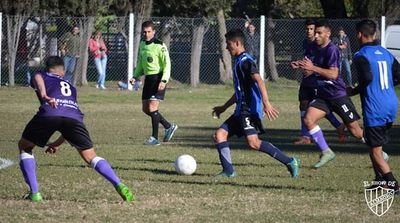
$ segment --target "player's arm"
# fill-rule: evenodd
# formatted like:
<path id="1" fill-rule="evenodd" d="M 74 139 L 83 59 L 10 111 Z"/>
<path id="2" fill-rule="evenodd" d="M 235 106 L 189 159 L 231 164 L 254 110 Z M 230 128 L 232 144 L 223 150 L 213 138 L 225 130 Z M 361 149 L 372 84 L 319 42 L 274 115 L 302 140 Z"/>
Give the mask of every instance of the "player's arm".
<path id="1" fill-rule="evenodd" d="M 356 69 L 356 73 L 357 77 L 359 83 L 357 87 L 353 88 L 347 88 L 347 92 L 349 96 L 352 96 L 358 94 L 364 90 L 369 84 L 372 80 L 373 77 L 372 74 L 369 61 L 363 56 L 355 56 L 353 62 L 354 65 Z"/>
<path id="2" fill-rule="evenodd" d="M 65 139 L 62 135 L 53 142 L 47 144 L 48 147 L 47 148 L 45 151 L 47 153 L 53 154 L 57 152 L 58 148 L 61 144 L 65 142 Z"/>
<path id="3" fill-rule="evenodd" d="M 400 65 L 398 61 L 394 57 L 394 61 L 392 67 L 392 73 L 393 83 L 395 86 L 399 84 L 400 84 Z"/>
<path id="4" fill-rule="evenodd" d="M 322 68 L 315 65 L 313 63 L 308 57 L 305 57 L 299 64 L 300 68 L 301 68 L 307 71 L 312 71 L 310 72 L 305 72 L 305 76 L 309 76 L 310 73 L 316 73 L 321 76 L 327 79 L 331 79 L 332 80 L 337 79 L 338 75 L 339 75 L 339 71 L 338 67 L 336 67 Z"/>
<path id="5" fill-rule="evenodd" d="M 262 98 L 263 107 L 264 109 L 263 110 L 269 120 L 273 120 L 279 117 L 279 113 L 271 104 L 269 100 L 269 99 L 266 87 L 264 82 L 259 74 L 260 73 L 254 73 L 253 75 L 252 73 L 252 78 L 257 84 L 259 88 Z"/>
<path id="6" fill-rule="evenodd" d="M 213 110 L 212 114 L 218 118 L 219 118 L 221 113 L 222 113 L 228 108 L 233 105 L 236 101 L 236 97 L 235 94 L 233 94 L 230 99 L 227 100 L 224 105 L 220 106 L 217 106 L 213 108 Z"/>
<path id="7" fill-rule="evenodd" d="M 169 80 L 171 71 L 171 63 L 169 55 L 168 50 L 165 44 L 164 43 L 161 45 L 160 52 L 160 64 L 162 71 L 162 76 L 161 81 L 159 85 L 159 90 L 164 90 Z"/>
<path id="8" fill-rule="evenodd" d="M 34 75 L 33 83 L 35 88 L 37 91 L 41 101 L 48 103 L 51 107 L 56 108 L 57 108 L 57 104 L 55 98 L 52 98 L 48 96 L 46 92 L 46 88 L 42 75 L 39 73 L 38 73 Z"/>

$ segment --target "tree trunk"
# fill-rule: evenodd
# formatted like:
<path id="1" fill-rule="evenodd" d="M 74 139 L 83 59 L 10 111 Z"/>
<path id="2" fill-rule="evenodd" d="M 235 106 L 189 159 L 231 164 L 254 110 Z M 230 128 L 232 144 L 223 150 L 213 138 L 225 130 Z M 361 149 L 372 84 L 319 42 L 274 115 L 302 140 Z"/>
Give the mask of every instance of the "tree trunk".
<path id="1" fill-rule="evenodd" d="M 197 87 L 200 82 L 200 68 L 201 58 L 202 46 L 204 35 L 207 29 L 206 26 L 207 25 L 203 22 L 202 22 L 193 28 L 193 37 L 191 51 L 191 73 L 190 82 L 192 87 Z"/>
<path id="2" fill-rule="evenodd" d="M 150 17 L 152 11 L 153 1 L 154 0 L 140 0 L 135 2 L 135 14 L 134 43 L 134 48 L 133 59 L 134 67 L 136 67 L 138 56 L 139 45 L 141 38 L 141 26 L 145 19 Z"/>
<path id="3" fill-rule="evenodd" d="M 266 56 L 268 61 L 268 67 L 271 80 L 274 81 L 278 80 L 279 78 L 276 66 L 275 49 L 275 48 L 272 36 L 274 32 L 275 26 L 275 25 L 272 18 L 270 16 L 267 20 L 267 28 L 268 30 L 266 32 L 267 48 L 267 52 Z M 265 74 L 261 74 L 259 75 L 263 75 Z"/>
<path id="4" fill-rule="evenodd" d="M 224 16 L 224 10 L 220 9 L 217 14 L 218 25 L 219 31 L 220 43 L 220 47 L 222 58 L 220 58 L 220 64 L 219 62 L 220 68 L 219 67 L 220 73 L 220 81 L 224 83 L 228 80 L 232 78 L 232 60 L 231 56 L 227 50 L 226 49 L 226 43 L 225 34 L 227 33 L 225 17 Z"/>
<path id="5" fill-rule="evenodd" d="M 80 58 L 78 59 L 75 71 L 73 82 L 75 86 L 87 86 L 88 84 L 87 78 L 88 60 L 89 56 L 88 49 L 88 43 L 92 34 L 94 25 L 94 17 L 90 16 L 91 17 L 83 18 L 79 21 L 80 31 L 81 46 L 80 47 Z"/>
<path id="6" fill-rule="evenodd" d="M 340 18 L 347 18 L 347 14 L 344 2 L 344 0 L 320 0 L 321 5 L 325 16 L 327 18 L 335 18 L 333 19 Z"/>
<path id="7" fill-rule="evenodd" d="M 9 85 L 14 87 L 15 83 L 15 63 L 20 37 L 21 29 L 24 23 L 24 17 L 20 15 L 16 15 L 14 16 L 7 16 L 7 28 L 8 50 L 8 59 Z"/>

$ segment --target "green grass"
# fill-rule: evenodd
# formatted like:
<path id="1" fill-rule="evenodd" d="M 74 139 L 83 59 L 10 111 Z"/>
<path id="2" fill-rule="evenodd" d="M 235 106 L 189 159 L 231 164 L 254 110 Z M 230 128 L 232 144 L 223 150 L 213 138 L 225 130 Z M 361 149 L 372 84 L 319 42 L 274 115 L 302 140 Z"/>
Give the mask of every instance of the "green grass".
<path id="1" fill-rule="evenodd" d="M 294 155 L 302 160 L 302 166 L 299 179 L 292 179 L 284 166 L 265 154 L 248 150 L 242 139 L 233 138 L 231 142 L 233 161 L 238 174 L 237 178 L 216 180 L 213 176 L 221 170 L 217 152 L 214 148 L 211 137 L 215 129 L 231 114 L 233 107 L 218 120 L 211 118 L 211 107 L 222 104 L 233 94 L 231 86 L 202 86 L 196 89 L 180 86 L 167 90 L 166 101 L 161 104 L 160 110 L 166 118 L 180 125 L 173 140 L 158 147 L 147 147 L 142 144 L 150 133 L 150 119 L 141 112 L 140 92 L 129 92 L 112 89 L 101 91 L 88 87 L 78 89 L 79 102 L 98 154 L 110 162 L 122 180 L 136 193 L 137 201 L 131 204 L 122 203 L 120 198 L 110 184 L 84 163 L 73 148 L 65 143 L 56 156 L 46 155 L 40 147 L 35 150 L 38 168 L 37 174 L 44 201 L 40 203 L 33 203 L 20 199 L 27 190 L 18 166 L 17 143 L 25 125 L 35 113 L 38 105 L 34 92 L 28 88 L 0 88 L 0 157 L 14 161 L 16 165 L 0 170 L 0 222 L 382 222 L 398 222 L 400 214 L 400 200 L 396 196 L 391 208 L 383 217 L 377 217 L 368 209 L 364 197 L 363 181 L 372 180 L 373 175 L 367 149 L 353 138 L 348 137 L 346 144 L 337 144 L 337 134 L 324 119 L 321 123 L 327 139 L 337 156 L 336 160 L 317 171 L 310 168 L 318 159 L 319 153 L 315 146 L 295 146 L 291 143 L 299 134 L 297 88 L 285 88 L 284 85 L 270 83 L 268 87 L 271 101 L 280 110 L 280 119 L 273 121 L 264 121 L 268 133 L 261 137 L 270 141 L 290 155 Z M 194 156 L 198 163 L 198 169 L 193 176 L 183 176 L 175 174 L 173 164 L 177 156 L 185 153 Z M 387 150 L 391 157 L 390 166 L 400 180 L 400 128 L 397 123 L 392 132 L 392 138 Z M 353 98 L 356 105 L 360 106 L 358 98 Z M 163 132 L 160 126 L 160 137 Z"/>

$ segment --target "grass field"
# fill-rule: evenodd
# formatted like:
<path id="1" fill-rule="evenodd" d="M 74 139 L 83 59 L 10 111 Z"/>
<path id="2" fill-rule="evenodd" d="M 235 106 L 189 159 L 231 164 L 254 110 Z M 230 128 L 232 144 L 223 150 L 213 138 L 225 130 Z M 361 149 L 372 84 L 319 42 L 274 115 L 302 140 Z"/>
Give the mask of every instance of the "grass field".
<path id="1" fill-rule="evenodd" d="M 81 108 L 85 115 L 85 121 L 100 156 L 104 157 L 110 162 L 124 182 L 134 190 L 137 200 L 131 204 L 123 203 L 110 184 L 83 162 L 73 148 L 65 144 L 56 156 L 46 155 L 39 147 L 35 151 L 38 167 L 37 173 L 41 192 L 45 200 L 41 203 L 33 203 L 20 199 L 27 189 L 20 172 L 16 146 L 25 125 L 37 111 L 38 103 L 34 92 L 28 88 L 0 88 L 0 158 L 12 160 L 14 165 L 0 170 L 0 222 L 400 222 L 400 199 L 396 196 L 389 211 L 379 218 L 368 209 L 364 196 L 363 182 L 373 180 L 373 175 L 366 147 L 349 136 L 345 144 L 338 144 L 336 133 L 324 119 L 321 124 L 327 139 L 337 156 L 335 160 L 319 170 L 314 170 L 310 168 L 318 159 L 319 154 L 315 145 L 305 146 L 293 146 L 292 141 L 299 135 L 299 124 L 297 98 L 297 89 L 270 84 L 269 88 L 271 101 L 280 111 L 279 120 L 264 122 L 268 132 L 262 138 L 270 141 L 290 155 L 294 155 L 302 160 L 302 166 L 299 179 L 292 179 L 284 166 L 265 154 L 248 150 L 241 139 L 233 138 L 231 142 L 232 154 L 238 177 L 230 179 L 215 179 L 214 175 L 220 171 L 218 156 L 211 139 L 213 132 L 231 112 L 233 108 L 223 114 L 221 120 L 211 118 L 211 107 L 224 103 L 233 93 L 231 86 L 202 86 L 196 89 L 180 86 L 168 90 L 165 103 L 161 104 L 161 112 L 169 119 L 180 125 L 173 140 L 158 147 L 147 147 L 142 144 L 150 133 L 150 119 L 141 112 L 140 92 L 129 92 L 112 89 L 101 91 L 88 87 L 78 88 L 78 96 Z M 392 132 L 392 139 L 386 150 L 390 156 L 390 166 L 400 180 L 400 128 L 398 121 Z M 175 174 L 173 164 L 177 156 L 185 153 L 194 156 L 198 163 L 198 169 L 193 176 L 183 176 Z M 354 98 L 355 103 L 359 107 L 359 98 Z M 161 138 L 163 132 L 160 126 Z"/>

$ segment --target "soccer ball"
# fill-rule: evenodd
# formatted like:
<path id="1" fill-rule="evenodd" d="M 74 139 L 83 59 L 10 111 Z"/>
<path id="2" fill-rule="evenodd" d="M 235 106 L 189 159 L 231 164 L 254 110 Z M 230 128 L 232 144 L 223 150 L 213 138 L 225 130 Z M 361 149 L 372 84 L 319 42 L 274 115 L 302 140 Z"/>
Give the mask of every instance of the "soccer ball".
<path id="1" fill-rule="evenodd" d="M 196 161 L 192 156 L 185 154 L 183 155 L 181 155 L 176 159 L 175 164 L 175 169 L 177 173 L 185 175 L 192 175 L 196 170 L 197 165 Z"/>

